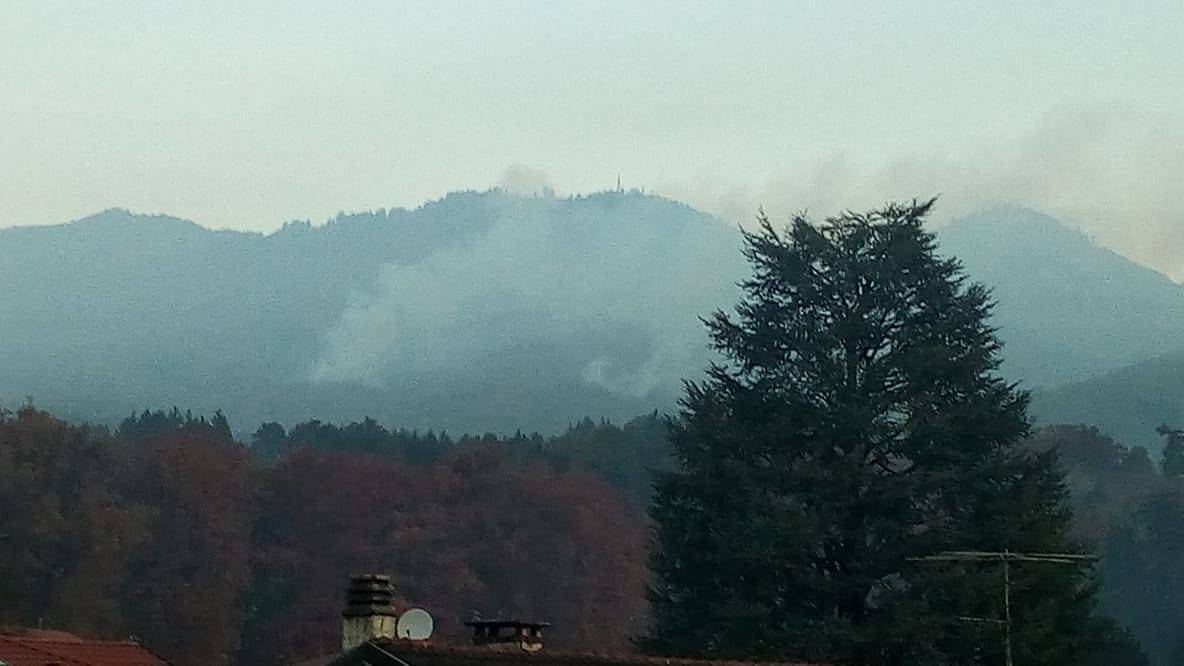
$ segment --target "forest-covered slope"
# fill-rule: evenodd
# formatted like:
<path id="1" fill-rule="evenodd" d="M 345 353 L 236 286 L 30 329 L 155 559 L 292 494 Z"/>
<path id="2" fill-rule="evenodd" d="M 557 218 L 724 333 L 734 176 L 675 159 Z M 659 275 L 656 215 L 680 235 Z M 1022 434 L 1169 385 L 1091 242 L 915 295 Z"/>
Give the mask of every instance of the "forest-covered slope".
<path id="1" fill-rule="evenodd" d="M 176 404 L 208 412 L 225 406 L 234 424 L 249 428 L 263 420 L 352 419 L 367 415 L 401 426 L 474 431 L 557 430 L 587 414 L 623 419 L 674 403 L 680 379 L 706 364 L 707 351 L 698 316 L 734 301 L 734 283 L 744 272 L 737 231 L 718 220 L 670 200 L 623 191 L 570 199 L 516 197 L 495 192 L 454 194 L 418 209 L 343 215 L 323 226 L 295 223 L 272 235 L 212 231 L 178 219 L 113 210 L 66 225 L 0 230 L 0 401 L 11 405 L 27 396 L 73 417 L 112 421 L 135 409 Z"/>
<path id="2" fill-rule="evenodd" d="M 178 405 L 209 413 L 222 407 L 240 432 L 264 421 L 355 420 L 367 416 L 399 426 L 475 432 L 558 431 L 586 415 L 622 421 L 639 414 L 674 408 L 683 378 L 696 377 L 711 357 L 699 317 L 736 301 L 735 283 L 747 273 L 736 228 L 675 201 L 634 192 L 608 192 L 579 198 L 519 197 L 497 191 L 455 193 L 416 209 L 343 214 L 323 225 L 292 223 L 272 235 L 210 230 L 181 219 L 113 210 L 60 226 L 0 229 L 0 403 L 11 407 L 28 396 L 70 418 L 115 422 L 134 410 Z M 1006 374 L 1036 388 L 1081 381 L 1182 348 L 1184 289 L 1162 275 L 1119 256 L 1053 219 L 1022 208 L 998 208 L 955 221 L 938 231 L 942 251 L 962 258 L 971 276 L 994 289 Z M 1053 408 L 1062 393 L 1048 392 L 1038 403 L 1042 417 L 1092 421 L 1090 402 L 1073 402 L 1082 412 Z M 1121 404 L 1107 401 L 1125 419 L 1159 419 L 1141 408 L 1142 387 L 1134 387 Z"/>
<path id="3" fill-rule="evenodd" d="M 1023 208 L 1001 207 L 955 221 L 939 232 L 942 250 L 961 258 L 972 277 L 992 288 L 997 305 L 993 318 L 1004 344 L 1005 373 L 1023 381 L 1028 388 L 1047 387 L 1084 380 L 1156 356 L 1184 349 L 1184 287 L 1163 275 L 1094 243 L 1089 237 L 1048 216 Z"/>

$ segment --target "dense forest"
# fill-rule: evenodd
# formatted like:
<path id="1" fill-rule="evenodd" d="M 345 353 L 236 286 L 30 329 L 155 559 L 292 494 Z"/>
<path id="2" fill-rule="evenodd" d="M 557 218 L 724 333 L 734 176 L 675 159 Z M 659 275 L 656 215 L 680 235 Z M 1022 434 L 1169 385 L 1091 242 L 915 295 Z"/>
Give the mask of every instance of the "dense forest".
<path id="1" fill-rule="evenodd" d="M 361 570 L 393 573 L 401 603 L 422 605 L 435 615 L 441 640 L 459 640 L 472 613 L 546 618 L 561 628 L 550 641 L 558 647 L 625 649 L 644 619 L 645 523 L 637 489 L 648 454 L 662 458 L 659 418 L 648 416 L 622 427 L 584 422 L 560 437 L 461 438 L 386 431 L 372 422 L 339 427 L 313 422 L 296 426 L 277 447 L 258 452 L 231 439 L 221 415 L 209 419 L 173 412 L 146 412 L 126 420 L 117 431 L 66 423 L 30 406 L 0 418 L 0 624 L 45 625 L 105 636 L 133 634 L 177 664 L 288 663 L 337 650 L 345 580 Z M 259 429 L 263 438 L 276 433 L 273 425 Z"/>
<path id="2" fill-rule="evenodd" d="M 1165 441 L 1163 455 L 1154 460 L 1143 447 L 1128 447 L 1103 434 L 1095 426 L 1065 425 L 1040 428 L 1029 442 L 1034 451 L 1057 451 L 1069 485 L 1075 520 L 1073 529 L 1078 540 L 1095 548 L 1100 557 L 1100 608 L 1131 630 L 1156 665 L 1179 664 L 1184 657 L 1184 547 L 1184 466 L 1180 455 L 1184 445 L 1184 432 L 1163 427 L 1157 429 Z"/>
<path id="3" fill-rule="evenodd" d="M 348 574 L 376 569 L 393 573 L 401 602 L 433 611 L 443 640 L 464 640 L 462 623 L 475 612 L 545 618 L 557 624 L 550 641 L 557 649 L 626 648 L 645 622 L 645 555 L 651 471 L 671 467 L 665 419 L 655 413 L 619 425 L 581 420 L 561 435 L 465 436 L 388 429 L 371 420 L 341 425 L 310 421 L 285 429 L 274 422 L 260 426 L 249 443 L 234 442 L 219 414 L 207 419 L 175 410 L 138 412 L 114 430 L 67 423 L 31 406 L 0 418 L 0 560 L 0 624 L 56 626 L 100 636 L 135 635 L 179 664 L 285 663 L 335 650 L 344 583 Z M 1041 427 L 1028 442 L 1034 451 L 1056 450 L 1070 484 L 1076 537 L 1099 548 L 1100 609 L 1129 628 L 1157 664 L 1175 664 L 1184 644 L 1184 520 L 1184 476 L 1140 447 L 1125 447 L 1089 425 Z"/>

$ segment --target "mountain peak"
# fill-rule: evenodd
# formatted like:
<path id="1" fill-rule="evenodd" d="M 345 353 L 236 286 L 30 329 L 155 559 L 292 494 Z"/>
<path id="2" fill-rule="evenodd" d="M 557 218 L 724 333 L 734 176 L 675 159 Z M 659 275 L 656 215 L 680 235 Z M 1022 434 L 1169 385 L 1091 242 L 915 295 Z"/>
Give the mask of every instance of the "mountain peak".
<path id="1" fill-rule="evenodd" d="M 994 266 L 984 266 L 975 259 L 981 255 L 989 257 L 991 263 L 1023 268 L 1025 262 L 1037 262 L 1045 273 L 1060 271 L 1064 277 L 1076 276 L 1080 277 L 1105 276 L 1141 282 L 1147 280 L 1173 286 L 1178 284 L 1164 274 L 1097 243 L 1092 235 L 1040 211 L 1013 204 L 1000 204 L 956 219 L 937 232 L 943 250 L 967 259 L 967 268 L 985 278 L 995 273 Z"/>
<path id="2" fill-rule="evenodd" d="M 102 227 L 106 229 L 117 229 L 123 227 L 142 226 L 171 227 L 196 231 L 206 231 L 205 228 L 192 221 L 162 214 L 145 214 L 135 213 L 125 208 L 113 207 L 85 217 L 69 222 L 70 226 Z"/>
<path id="3" fill-rule="evenodd" d="M 1028 386 L 1053 385 L 1082 379 L 1172 350 L 1184 316 L 1184 288 L 1162 274 L 1095 243 L 1089 236 L 1041 212 L 1015 206 L 1001 206 L 964 217 L 937 231 L 941 252 L 958 257 L 974 280 L 990 288 L 997 303 L 994 320 L 1008 346 L 1004 352 L 1005 366 L 1015 369 Z"/>
<path id="4" fill-rule="evenodd" d="M 943 236 L 963 234 L 971 236 L 994 236 L 1020 238 L 1035 236 L 1045 239 L 1058 239 L 1064 242 L 1080 243 L 1097 247 L 1092 238 L 1081 230 L 1042 212 L 1015 204 L 997 204 L 955 219 L 940 231 Z"/>

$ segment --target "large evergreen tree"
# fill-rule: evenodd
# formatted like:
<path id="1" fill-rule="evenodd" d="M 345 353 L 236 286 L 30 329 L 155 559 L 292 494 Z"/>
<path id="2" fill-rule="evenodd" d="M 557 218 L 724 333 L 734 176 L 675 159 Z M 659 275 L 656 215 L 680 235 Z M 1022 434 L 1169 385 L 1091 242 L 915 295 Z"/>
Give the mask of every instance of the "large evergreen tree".
<path id="1" fill-rule="evenodd" d="M 754 273 L 742 285 L 746 295 L 733 316 L 719 311 L 706 321 L 714 346 L 726 360 L 710 367 L 706 381 L 688 384 L 681 415 L 670 428 L 680 470 L 659 475 L 653 512 L 656 534 L 651 595 L 653 624 L 643 644 L 654 653 L 721 657 L 798 658 L 845 663 L 990 663 L 1001 651 L 1000 630 L 992 624 L 958 626 L 957 615 L 1003 616 L 1000 571 L 994 565 L 936 566 L 911 563 L 908 558 L 947 548 L 1071 551 L 1065 488 L 1052 455 L 1031 455 L 1019 444 L 1028 433 L 1027 396 L 998 377 L 999 344 L 987 320 L 992 306 L 987 289 L 966 281 L 959 262 L 938 256 L 934 239 L 922 226 L 933 200 L 838 216 L 817 225 L 800 215 L 781 233 L 762 216 L 758 230 L 746 234 L 746 254 Z M 1087 573 L 1071 567 L 1033 565 L 1016 570 L 1013 598 L 1017 663 L 1090 663 L 1086 655 L 1100 652 L 1111 630 L 1091 618 L 1093 595 Z"/>

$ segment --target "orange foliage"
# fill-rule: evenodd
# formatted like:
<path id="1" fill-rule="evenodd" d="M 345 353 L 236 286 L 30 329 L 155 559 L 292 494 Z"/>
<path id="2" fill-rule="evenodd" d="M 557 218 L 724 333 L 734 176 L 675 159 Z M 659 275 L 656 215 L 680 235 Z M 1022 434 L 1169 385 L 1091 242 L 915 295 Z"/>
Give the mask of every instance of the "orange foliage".
<path id="1" fill-rule="evenodd" d="M 268 467 L 255 464 L 243 447 L 199 422 L 186 422 L 120 442 L 101 429 L 73 426 L 32 408 L 0 416 L 0 623 L 33 626 L 43 620 L 53 627 L 101 637 L 134 636 L 178 666 L 287 663 L 338 651 L 345 582 L 353 572 L 391 572 L 401 605 L 426 607 L 435 617 L 441 642 L 465 642 L 463 622 L 476 613 L 546 620 L 556 625 L 547 642 L 558 648 L 624 651 L 643 622 L 646 524 L 638 505 L 593 475 L 510 460 L 502 444 L 475 445 L 427 464 L 357 453 L 298 451 Z"/>
<path id="2" fill-rule="evenodd" d="M 146 646 L 165 656 L 176 666 L 221 665 L 236 663 L 245 611 L 242 606 L 242 593 L 248 582 L 251 514 L 250 489 L 251 474 L 245 449 L 235 442 L 218 441 L 201 432 L 176 431 L 156 434 L 139 443 L 124 447 L 118 484 L 124 503 L 135 511 L 140 524 L 148 536 L 129 561 L 123 588 L 129 628 L 133 627 Z"/>
<path id="3" fill-rule="evenodd" d="M 436 617 L 441 640 L 462 641 L 465 633 L 461 623 L 475 612 L 545 619 L 556 623 L 553 643 L 572 648 L 624 649 L 639 625 L 644 606 L 644 526 L 635 509 L 597 478 L 574 472 L 558 475 L 539 466 L 516 471 L 505 466 L 501 451 L 491 448 L 422 466 L 358 454 L 298 452 L 272 469 L 261 497 L 261 517 L 256 529 L 255 587 L 251 596 L 267 600 L 272 613 L 256 617 L 246 644 L 266 647 L 247 661 L 286 661 L 337 650 L 343 583 L 352 572 L 391 572 L 402 604 L 426 607 Z"/>

